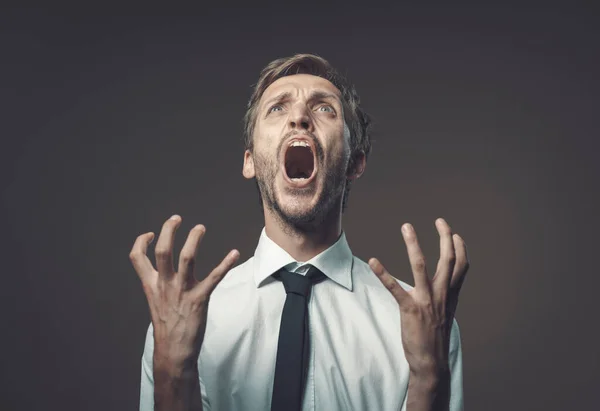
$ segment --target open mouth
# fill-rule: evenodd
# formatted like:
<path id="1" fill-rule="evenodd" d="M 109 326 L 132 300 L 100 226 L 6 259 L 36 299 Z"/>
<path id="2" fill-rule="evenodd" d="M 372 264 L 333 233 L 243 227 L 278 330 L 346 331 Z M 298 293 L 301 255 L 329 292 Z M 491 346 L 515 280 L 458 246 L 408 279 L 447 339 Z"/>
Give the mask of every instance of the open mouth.
<path id="1" fill-rule="evenodd" d="M 315 160 L 315 151 L 313 146 L 307 140 L 294 140 L 289 143 L 284 155 L 284 159 L 285 173 L 288 180 L 296 186 L 304 186 L 314 179 L 316 169 Z"/>

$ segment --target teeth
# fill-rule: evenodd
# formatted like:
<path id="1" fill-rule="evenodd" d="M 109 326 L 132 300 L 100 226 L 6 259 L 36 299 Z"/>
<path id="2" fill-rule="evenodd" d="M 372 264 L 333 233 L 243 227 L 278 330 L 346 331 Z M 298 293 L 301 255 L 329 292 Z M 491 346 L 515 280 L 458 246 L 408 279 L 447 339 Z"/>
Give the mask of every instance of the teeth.
<path id="1" fill-rule="evenodd" d="M 295 141 L 291 143 L 290 146 L 294 147 L 298 146 L 305 147 L 310 147 L 310 146 L 307 142 L 303 141 Z"/>

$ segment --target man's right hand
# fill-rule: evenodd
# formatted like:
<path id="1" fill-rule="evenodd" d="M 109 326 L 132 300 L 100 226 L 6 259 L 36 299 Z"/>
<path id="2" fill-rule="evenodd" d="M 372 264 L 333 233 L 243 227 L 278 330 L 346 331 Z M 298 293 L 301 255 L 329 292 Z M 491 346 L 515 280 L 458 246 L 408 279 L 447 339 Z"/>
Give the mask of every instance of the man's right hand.
<path id="1" fill-rule="evenodd" d="M 174 268 L 172 252 L 175 232 L 181 223 L 181 217 L 176 214 L 164 223 L 155 248 L 157 271 L 146 254 L 148 246 L 154 238 L 154 233 L 150 232 L 137 237 L 129 256 L 132 263 L 141 281 L 148 301 L 154 332 L 154 372 L 156 378 L 157 368 L 161 372 L 174 377 L 188 371 L 197 370 L 197 362 L 206 327 L 208 304 L 211 293 L 239 258 L 239 252 L 235 249 L 229 252 L 220 264 L 201 282 L 196 280 L 193 273 L 197 248 L 206 231 L 203 225 L 197 225 L 191 230 L 180 254 L 177 273 Z"/>

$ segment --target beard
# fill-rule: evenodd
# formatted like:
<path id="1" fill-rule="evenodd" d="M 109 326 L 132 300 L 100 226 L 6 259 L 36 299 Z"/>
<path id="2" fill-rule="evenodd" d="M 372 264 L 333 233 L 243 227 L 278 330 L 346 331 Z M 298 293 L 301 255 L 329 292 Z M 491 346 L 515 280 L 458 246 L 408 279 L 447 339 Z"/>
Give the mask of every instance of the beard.
<path id="1" fill-rule="evenodd" d="M 318 228 L 340 203 L 344 192 L 346 177 L 346 158 L 335 158 L 333 164 L 329 169 L 324 166 L 324 153 L 317 139 L 313 139 L 316 147 L 316 160 L 319 164 L 319 174 L 315 177 L 322 182 L 316 204 L 311 208 L 302 207 L 302 203 L 306 201 L 308 197 L 313 197 L 319 188 L 317 183 L 304 188 L 285 187 L 285 195 L 294 198 L 297 206 L 292 210 L 283 207 L 276 195 L 275 182 L 280 166 L 277 156 L 271 156 L 267 157 L 258 152 L 254 153 L 255 176 L 257 185 L 264 205 L 278 216 L 284 224 L 306 231 L 312 231 Z M 282 149 L 278 146 L 277 153 Z"/>

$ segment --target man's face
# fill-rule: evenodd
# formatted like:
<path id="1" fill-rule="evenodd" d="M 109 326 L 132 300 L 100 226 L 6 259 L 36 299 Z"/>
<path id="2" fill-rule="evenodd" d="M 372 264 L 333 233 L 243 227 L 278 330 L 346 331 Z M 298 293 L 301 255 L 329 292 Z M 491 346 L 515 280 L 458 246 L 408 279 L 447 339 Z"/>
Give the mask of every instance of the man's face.
<path id="1" fill-rule="evenodd" d="M 339 207 L 345 186 L 347 166 L 350 154 L 349 131 L 344 121 L 340 92 L 331 82 L 318 76 L 299 74 L 280 78 L 266 89 L 258 105 L 256 124 L 253 135 L 254 152 L 245 151 L 244 176 L 248 178 L 256 178 L 265 206 L 279 215 L 286 222 L 297 226 L 318 225 L 333 207 Z"/>

